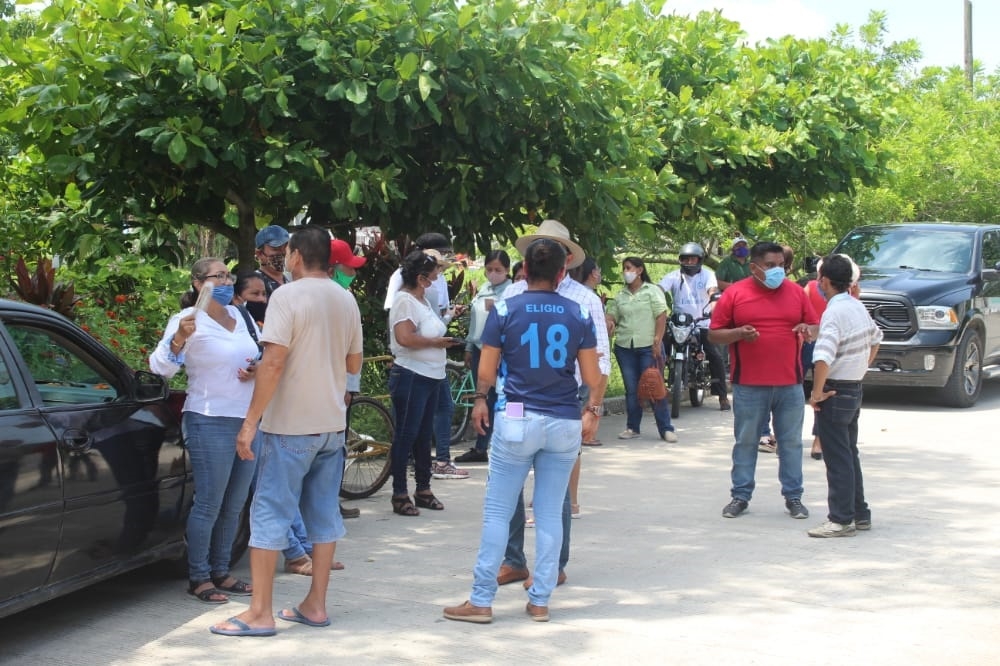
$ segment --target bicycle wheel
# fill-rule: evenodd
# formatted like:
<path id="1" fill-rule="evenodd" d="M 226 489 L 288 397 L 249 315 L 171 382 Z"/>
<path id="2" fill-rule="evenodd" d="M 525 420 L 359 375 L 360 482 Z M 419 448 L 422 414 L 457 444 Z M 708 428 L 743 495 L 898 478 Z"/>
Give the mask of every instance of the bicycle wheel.
<path id="1" fill-rule="evenodd" d="M 390 474 L 390 453 L 394 431 L 394 425 L 389 411 L 380 403 L 372 398 L 362 397 L 354 397 L 347 411 L 346 450 L 346 465 L 339 495 L 346 499 L 359 499 L 371 496 L 384 485 Z"/>
<path id="2" fill-rule="evenodd" d="M 447 381 L 453 396 L 454 408 L 451 424 L 450 437 L 450 443 L 455 444 L 461 441 L 471 417 L 471 403 L 469 398 L 474 391 L 474 387 L 471 380 L 466 375 L 472 371 L 466 369 L 462 364 L 449 362 L 446 371 Z"/>

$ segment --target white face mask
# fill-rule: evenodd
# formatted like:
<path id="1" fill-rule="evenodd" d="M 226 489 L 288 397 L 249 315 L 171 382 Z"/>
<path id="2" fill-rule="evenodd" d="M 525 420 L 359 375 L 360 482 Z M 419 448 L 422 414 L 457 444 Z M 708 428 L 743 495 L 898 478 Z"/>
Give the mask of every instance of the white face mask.
<path id="1" fill-rule="evenodd" d="M 623 276 L 626 284 L 630 284 L 634 282 L 637 277 L 637 272 L 625 272 Z"/>

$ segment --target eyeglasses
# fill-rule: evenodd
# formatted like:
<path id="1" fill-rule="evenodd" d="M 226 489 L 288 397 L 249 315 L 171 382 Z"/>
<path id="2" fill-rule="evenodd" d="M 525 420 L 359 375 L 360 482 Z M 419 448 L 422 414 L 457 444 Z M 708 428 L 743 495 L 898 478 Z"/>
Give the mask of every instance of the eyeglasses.
<path id="1" fill-rule="evenodd" d="M 218 272 L 220 273 L 202 275 L 200 278 L 202 281 L 211 280 L 222 283 L 223 282 L 234 282 L 235 280 L 233 274 L 226 272 Z"/>

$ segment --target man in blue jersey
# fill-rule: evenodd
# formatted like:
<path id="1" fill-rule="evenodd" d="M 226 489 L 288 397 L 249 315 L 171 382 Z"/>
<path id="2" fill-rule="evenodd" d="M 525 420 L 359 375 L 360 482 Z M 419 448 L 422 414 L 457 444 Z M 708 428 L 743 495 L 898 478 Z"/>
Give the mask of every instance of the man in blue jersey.
<path id="1" fill-rule="evenodd" d="M 483 346 L 472 417 L 476 430 L 482 433 L 490 418 L 495 419 L 484 509 L 484 521 L 471 598 L 461 605 L 443 609 L 445 618 L 486 624 L 492 620 L 492 601 L 498 588 L 497 577 L 507 543 L 509 523 L 528 472 L 535 470 L 536 565 L 525 612 L 535 621 L 549 621 L 548 600 L 557 584 L 559 550 L 562 542 L 562 507 L 570 475 L 583 438 L 595 435 L 602 405 L 592 403 L 581 417 L 575 373 L 577 362 L 584 382 L 598 398 L 602 381 L 598 363 L 595 326 L 588 309 L 554 291 L 565 273 L 566 253 L 561 243 L 543 237 L 529 244 L 525 256 L 528 290 L 498 303 L 489 315 L 482 337 Z M 500 397 L 495 414 L 488 414 L 486 394 L 494 384 Z"/>

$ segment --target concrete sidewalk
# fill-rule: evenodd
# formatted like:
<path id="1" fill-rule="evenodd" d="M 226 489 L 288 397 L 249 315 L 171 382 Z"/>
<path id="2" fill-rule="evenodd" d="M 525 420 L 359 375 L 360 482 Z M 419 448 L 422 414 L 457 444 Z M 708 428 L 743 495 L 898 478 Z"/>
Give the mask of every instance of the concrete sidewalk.
<path id="1" fill-rule="evenodd" d="M 755 495 L 748 513 L 734 520 L 720 517 L 728 498 L 733 413 L 718 411 L 714 397 L 698 410 L 686 406 L 676 423 L 681 442 L 669 445 L 648 435 L 624 443 L 615 437 L 625 427 L 623 415 L 605 416 L 599 435 L 606 445 L 585 449 L 580 494 L 583 517 L 573 522 L 572 555 L 566 583 L 551 597 L 551 623 L 533 623 L 524 613 L 526 594 L 518 583 L 499 589 L 490 626 L 444 621 L 441 608 L 468 599 L 478 538 L 486 465 L 469 465 L 471 480 L 433 482 L 447 510 L 408 518 L 391 514 L 388 486 L 370 499 L 349 503 L 363 511 L 336 552 L 347 568 L 333 574 L 329 629 L 278 622 L 278 636 L 261 639 L 235 639 L 209 635 L 208 626 L 243 610 L 245 599 L 216 608 L 198 604 L 184 594 L 182 581 L 165 582 L 140 572 L 7 619 L 0 633 L 0 660 L 10 663 L 170 664 L 174 663 L 293 664 L 609 663 L 642 664 L 995 664 L 1000 654 L 1000 527 L 990 514 L 997 505 L 1000 465 L 995 432 L 1000 386 L 991 384 L 973 410 L 947 410 L 904 403 L 899 397 L 866 403 L 861 426 L 864 470 L 875 526 L 853 538 L 810 539 L 804 531 L 826 519 L 824 465 L 804 455 L 807 520 L 793 520 L 785 513 L 777 482 L 777 456 L 760 454 Z M 295 605 L 307 589 L 308 579 L 280 574 L 275 595 L 276 607 Z M 642 423 L 647 434 L 653 429 L 651 414 Z"/>

